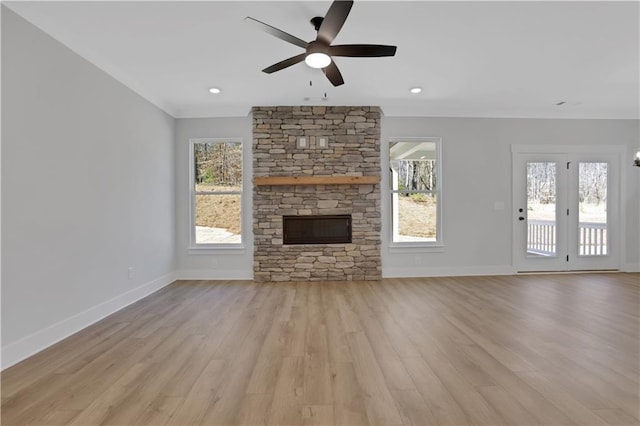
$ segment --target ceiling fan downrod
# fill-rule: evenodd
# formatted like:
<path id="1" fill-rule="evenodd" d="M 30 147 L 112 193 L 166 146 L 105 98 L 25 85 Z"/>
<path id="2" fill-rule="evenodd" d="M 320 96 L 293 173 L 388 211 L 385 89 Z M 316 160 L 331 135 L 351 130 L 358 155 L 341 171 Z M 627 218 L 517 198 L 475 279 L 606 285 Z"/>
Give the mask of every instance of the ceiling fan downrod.
<path id="1" fill-rule="evenodd" d="M 321 17 L 318 16 L 311 19 L 310 22 L 314 27 L 315 31 L 318 31 L 324 19 L 325 18 Z"/>

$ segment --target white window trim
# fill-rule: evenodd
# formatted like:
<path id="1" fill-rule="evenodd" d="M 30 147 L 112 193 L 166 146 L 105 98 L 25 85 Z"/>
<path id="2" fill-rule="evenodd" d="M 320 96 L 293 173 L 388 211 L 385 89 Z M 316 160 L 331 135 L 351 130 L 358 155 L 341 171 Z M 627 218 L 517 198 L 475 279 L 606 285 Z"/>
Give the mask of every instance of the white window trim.
<path id="1" fill-rule="evenodd" d="M 245 250 L 245 224 L 243 218 L 244 199 L 245 195 L 244 180 L 244 143 L 242 138 L 235 137 L 233 138 L 193 138 L 189 139 L 189 180 L 188 184 L 189 196 L 189 241 L 188 254 L 208 254 L 212 253 L 219 254 L 244 254 Z M 196 244 L 195 231 L 195 189 L 194 150 L 194 144 L 211 143 L 225 143 L 223 142 L 240 143 L 242 148 L 241 153 L 241 160 L 243 177 L 242 182 L 242 190 L 239 194 L 242 197 L 240 203 L 241 207 L 241 243 L 210 244 Z M 222 191 L 215 194 L 224 194 Z M 233 194 L 238 194 L 234 190 Z"/>
<path id="2" fill-rule="evenodd" d="M 409 242 L 394 242 L 394 218 L 393 201 L 391 195 L 393 191 L 388 181 L 386 190 L 388 198 L 390 196 L 389 207 L 389 251 L 393 253 L 420 252 L 444 252 L 444 246 L 442 204 L 442 137 L 390 137 L 387 146 L 387 152 L 390 148 L 392 142 L 432 142 L 436 144 L 436 178 L 438 183 L 436 191 L 419 191 L 435 194 L 437 198 L 436 213 L 437 217 L 436 226 L 436 241 L 428 242 L 423 241 Z M 386 167 L 390 170 L 391 164 L 390 153 L 387 153 L 388 157 Z"/>

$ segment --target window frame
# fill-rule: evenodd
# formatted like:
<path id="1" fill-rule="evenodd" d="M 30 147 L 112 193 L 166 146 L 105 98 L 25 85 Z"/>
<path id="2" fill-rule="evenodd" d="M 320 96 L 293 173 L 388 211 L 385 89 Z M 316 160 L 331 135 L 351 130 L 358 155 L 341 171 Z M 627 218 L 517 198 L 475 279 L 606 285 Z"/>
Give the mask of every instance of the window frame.
<path id="1" fill-rule="evenodd" d="M 230 138 L 193 138 L 189 139 L 189 177 L 188 181 L 189 187 L 189 251 L 198 254 L 204 254 L 206 251 L 220 253 L 226 251 L 233 253 L 239 250 L 244 250 L 245 233 L 244 212 L 244 197 L 245 199 L 244 180 L 245 171 L 244 164 L 244 143 L 241 137 L 232 137 Z M 242 169 L 242 179 L 240 187 L 240 191 L 225 191 L 221 192 L 203 191 L 195 191 L 195 167 L 194 148 L 196 144 L 204 144 L 206 143 L 236 143 L 240 144 L 240 165 Z M 195 204 L 197 195 L 240 195 L 240 243 L 196 243 L 196 226 L 195 219 L 196 209 Z"/>
<path id="2" fill-rule="evenodd" d="M 389 246 L 392 251 L 402 252 L 406 250 L 417 249 L 421 251 L 432 251 L 439 252 L 444 250 L 442 203 L 442 192 L 443 187 L 442 174 L 442 137 L 390 137 L 388 141 L 387 148 L 389 178 L 387 191 L 389 199 Z M 403 142 L 417 143 L 426 142 L 435 143 L 436 150 L 435 154 L 436 166 L 436 190 L 427 191 L 423 190 L 404 191 L 393 188 L 393 173 L 391 165 L 392 160 L 391 155 L 391 149 L 392 143 Z M 436 198 L 436 237 L 435 241 L 394 241 L 395 213 L 394 207 L 393 194 L 399 194 L 402 193 L 416 193 L 433 194 Z"/>

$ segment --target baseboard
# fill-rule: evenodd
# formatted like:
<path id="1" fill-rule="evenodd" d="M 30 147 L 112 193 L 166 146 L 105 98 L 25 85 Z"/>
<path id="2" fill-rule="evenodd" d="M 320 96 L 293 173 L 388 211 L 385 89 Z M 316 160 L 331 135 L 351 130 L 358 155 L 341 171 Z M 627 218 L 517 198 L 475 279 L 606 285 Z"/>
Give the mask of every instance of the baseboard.
<path id="1" fill-rule="evenodd" d="M 403 267 L 383 268 L 382 273 L 383 278 L 405 278 L 428 277 L 455 276 L 475 276 L 498 275 L 511 275 L 517 272 L 512 266 L 487 266 L 465 267 L 436 267 L 420 266 L 418 267 Z"/>
<path id="2" fill-rule="evenodd" d="M 626 263 L 622 265 L 622 272 L 640 272 L 640 263 Z"/>
<path id="3" fill-rule="evenodd" d="M 175 273 L 175 279 L 178 280 L 253 280 L 253 270 L 235 270 L 213 269 L 194 269 L 192 270 L 177 270 Z"/>
<path id="4" fill-rule="evenodd" d="M 97 305 L 10 344 L 2 347 L 1 368 L 3 370 L 35 354 L 104 318 L 141 299 L 175 281 L 175 273 L 169 273 L 129 291 Z"/>

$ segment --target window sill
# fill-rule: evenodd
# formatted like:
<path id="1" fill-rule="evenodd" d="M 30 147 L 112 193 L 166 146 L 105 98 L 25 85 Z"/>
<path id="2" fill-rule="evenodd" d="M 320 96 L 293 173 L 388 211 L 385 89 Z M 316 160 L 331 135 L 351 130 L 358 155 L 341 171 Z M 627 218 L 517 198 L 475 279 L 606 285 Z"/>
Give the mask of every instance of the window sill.
<path id="1" fill-rule="evenodd" d="M 391 243 L 388 248 L 390 253 L 440 253 L 445 251 L 445 248 L 443 244 L 436 244 L 414 243 Z"/>
<path id="2" fill-rule="evenodd" d="M 214 246 L 203 246 L 189 247 L 186 252 L 190 255 L 224 255 L 228 254 L 233 255 L 243 255 L 246 253 L 246 249 L 244 245 L 238 244 L 222 244 Z"/>

